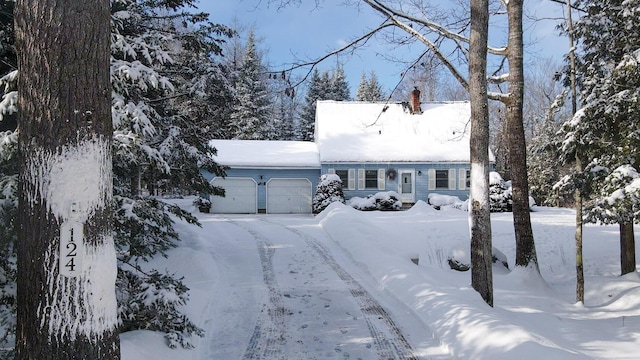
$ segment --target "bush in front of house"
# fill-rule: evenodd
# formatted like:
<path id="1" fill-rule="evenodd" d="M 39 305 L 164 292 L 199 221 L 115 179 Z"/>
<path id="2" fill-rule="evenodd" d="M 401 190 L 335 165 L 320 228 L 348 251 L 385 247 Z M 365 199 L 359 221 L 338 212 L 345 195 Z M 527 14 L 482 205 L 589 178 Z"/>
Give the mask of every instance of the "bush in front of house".
<path id="1" fill-rule="evenodd" d="M 468 201 L 463 201 L 457 196 L 446 195 L 435 193 L 430 193 L 428 196 L 428 203 L 434 208 L 438 210 L 445 208 L 452 208 L 460 210 L 467 211 L 468 209 Z"/>
<path id="2" fill-rule="evenodd" d="M 382 211 L 394 211 L 401 210 L 402 204 L 399 194 L 393 191 L 386 192 L 380 192 L 372 195 L 368 195 L 366 198 L 354 197 L 349 200 L 347 204 L 352 207 L 358 210 L 365 211 L 379 210 Z"/>
<path id="3" fill-rule="evenodd" d="M 325 174 L 322 175 L 318 184 L 317 189 L 312 202 L 312 210 L 314 214 L 318 214 L 332 203 L 335 202 L 345 203 L 342 187 L 342 182 L 339 176 L 335 174 Z"/>
<path id="4" fill-rule="evenodd" d="M 490 211 L 493 212 L 512 212 L 512 194 L 510 186 L 508 186 L 498 172 L 490 172 L 489 187 Z"/>

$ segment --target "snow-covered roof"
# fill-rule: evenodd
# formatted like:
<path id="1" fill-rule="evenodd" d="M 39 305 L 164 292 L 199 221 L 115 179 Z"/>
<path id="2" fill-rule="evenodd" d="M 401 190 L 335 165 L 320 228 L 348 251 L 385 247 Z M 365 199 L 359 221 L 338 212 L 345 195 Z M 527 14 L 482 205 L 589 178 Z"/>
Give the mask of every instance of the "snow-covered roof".
<path id="1" fill-rule="evenodd" d="M 318 145 L 321 162 L 458 162 L 468 162 L 470 158 L 469 146 L 470 124 L 470 107 L 468 102 L 449 102 L 425 103 L 421 105 L 422 113 L 412 114 L 407 104 L 398 103 L 381 103 L 330 101 L 318 101 L 316 111 L 315 141 Z M 495 160 L 490 153 L 491 161 Z"/>
<path id="2" fill-rule="evenodd" d="M 211 140 L 209 143 L 217 149 L 217 154 L 214 158 L 216 162 L 222 165 L 237 167 L 266 167 L 289 168 L 304 168 L 309 167 L 320 168 L 318 149 L 314 142 L 292 141 L 274 141 L 252 140 Z"/>

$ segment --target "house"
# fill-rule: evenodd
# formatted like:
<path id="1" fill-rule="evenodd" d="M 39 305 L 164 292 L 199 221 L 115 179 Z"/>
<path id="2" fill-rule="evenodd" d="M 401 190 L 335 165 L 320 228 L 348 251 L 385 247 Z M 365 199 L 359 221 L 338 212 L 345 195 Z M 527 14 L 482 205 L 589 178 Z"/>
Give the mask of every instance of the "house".
<path id="1" fill-rule="evenodd" d="M 427 200 L 429 192 L 457 196 L 465 200 L 468 196 L 470 169 L 469 135 L 470 131 L 470 110 L 468 102 L 443 102 L 419 103 L 419 91 L 415 90 L 409 103 L 318 101 L 316 111 L 315 142 L 213 140 L 212 145 L 218 149 L 217 162 L 229 167 L 226 178 L 211 178 L 215 185 L 225 187 L 227 198 L 213 197 L 212 212 L 271 213 L 310 213 L 312 197 L 321 174 L 332 173 L 339 175 L 343 182 L 345 198 L 360 197 L 382 191 L 396 191 L 404 204 L 412 204 L 419 200 Z"/>

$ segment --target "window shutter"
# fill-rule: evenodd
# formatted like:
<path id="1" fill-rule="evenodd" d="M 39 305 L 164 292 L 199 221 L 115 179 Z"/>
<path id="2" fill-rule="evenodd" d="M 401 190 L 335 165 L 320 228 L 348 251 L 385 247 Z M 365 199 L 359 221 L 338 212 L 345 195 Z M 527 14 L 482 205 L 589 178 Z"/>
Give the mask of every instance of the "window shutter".
<path id="1" fill-rule="evenodd" d="M 458 170 L 458 188 L 461 190 L 465 190 L 466 188 L 466 169 L 462 168 Z"/>
<path id="2" fill-rule="evenodd" d="M 455 190 L 456 188 L 456 173 L 455 169 L 449 169 L 448 172 L 448 186 L 449 190 Z"/>
<path id="3" fill-rule="evenodd" d="M 377 182 L 378 184 L 378 190 L 385 190 L 385 169 L 381 168 L 379 169 L 378 170 Z"/>
<path id="4" fill-rule="evenodd" d="M 334 168 L 329 168 L 327 171 L 328 174 L 334 174 L 336 173 Z"/>
<path id="5" fill-rule="evenodd" d="M 348 169 L 348 189 L 351 190 L 355 190 L 355 169 Z"/>
<path id="6" fill-rule="evenodd" d="M 428 190 L 435 190 L 436 188 L 436 173 L 435 169 L 429 169 L 428 172 Z"/>
<path id="7" fill-rule="evenodd" d="M 358 190 L 364 190 L 365 188 L 365 170 L 363 169 L 358 169 Z"/>

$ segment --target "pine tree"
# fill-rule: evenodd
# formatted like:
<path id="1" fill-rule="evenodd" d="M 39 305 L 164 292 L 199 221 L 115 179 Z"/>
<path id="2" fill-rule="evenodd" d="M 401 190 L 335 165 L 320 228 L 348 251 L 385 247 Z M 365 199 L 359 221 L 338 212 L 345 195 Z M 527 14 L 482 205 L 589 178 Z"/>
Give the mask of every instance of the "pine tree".
<path id="1" fill-rule="evenodd" d="M 123 331 L 143 328 L 165 332 L 168 345 L 190 347 L 189 337 L 203 333 L 178 310 L 187 300 L 186 288 L 179 279 L 156 271 L 142 271 L 140 264 L 155 256 L 164 255 L 169 248 L 176 246 L 178 235 L 174 229 L 172 216 L 197 224 L 194 217 L 180 209 L 143 193 L 143 185 L 151 195 L 164 189 L 159 186 L 178 187 L 184 192 L 213 193 L 217 191 L 200 174 L 197 166 L 204 166 L 221 175 L 221 169 L 210 159 L 215 150 L 208 146 L 210 133 L 202 124 L 206 119 L 192 119 L 185 102 L 196 95 L 203 95 L 196 83 L 200 79 L 220 79 L 216 71 L 206 72 L 214 64 L 206 60 L 210 52 L 216 50 L 214 37 L 219 34 L 228 34 L 227 30 L 205 22 L 206 14 L 189 13 L 189 0 L 169 2 L 158 0 L 146 1 L 120 0 L 112 2 L 112 58 L 111 63 L 112 95 L 112 112 L 114 131 L 114 189 L 116 221 L 115 231 L 119 262 L 118 285 L 119 312 Z M 177 24 L 193 24 L 189 28 Z"/>
<path id="2" fill-rule="evenodd" d="M 109 0 L 95 0 L 62 4 L 54 0 L 27 0 L 18 2 L 15 9 L 16 45 L 20 75 L 18 91 L 19 101 L 19 150 L 20 154 L 18 203 L 17 287 L 16 359 L 89 359 L 120 359 L 115 283 L 117 266 L 112 227 L 112 197 L 110 89 L 109 66 Z"/>
<path id="3" fill-rule="evenodd" d="M 565 138 L 563 149 L 565 158 L 572 158 L 579 154 L 585 172 L 573 174 L 573 185 L 579 187 L 584 195 L 591 197 L 595 206 L 587 209 L 587 220 L 619 224 L 621 245 L 621 274 L 635 271 L 635 243 L 632 224 L 639 221 L 638 202 L 640 191 L 636 185 L 637 171 L 640 167 L 640 140 L 637 130 L 640 125 L 639 113 L 640 107 L 639 95 L 640 77 L 640 25 L 637 20 L 640 13 L 640 0 L 592 0 L 584 3 L 588 12 L 575 25 L 575 35 L 583 42 L 579 72 L 582 76 L 580 83 L 582 87 L 581 94 L 585 104 L 564 126 Z"/>
<path id="4" fill-rule="evenodd" d="M 266 70 L 259 55 L 253 29 L 250 30 L 245 49 L 241 67 L 236 80 L 235 87 L 237 98 L 237 103 L 234 108 L 231 118 L 234 130 L 234 138 L 255 140 L 269 138 L 275 130 L 274 125 L 271 121 L 272 117 L 270 110 L 272 105 L 266 79 Z"/>

